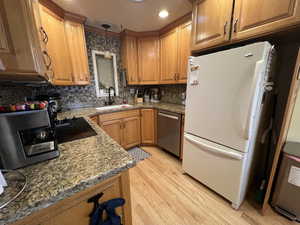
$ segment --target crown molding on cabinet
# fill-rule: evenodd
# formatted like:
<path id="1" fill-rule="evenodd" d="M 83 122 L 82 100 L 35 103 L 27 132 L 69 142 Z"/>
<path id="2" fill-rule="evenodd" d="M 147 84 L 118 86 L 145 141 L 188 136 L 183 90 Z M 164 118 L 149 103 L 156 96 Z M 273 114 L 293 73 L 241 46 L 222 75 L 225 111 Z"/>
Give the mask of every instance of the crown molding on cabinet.
<path id="1" fill-rule="evenodd" d="M 54 2 L 51 0 L 39 0 L 39 4 L 40 2 L 41 4 L 49 9 L 62 18 L 76 22 L 84 24 L 86 22 L 87 18 L 84 16 L 74 13 L 67 11 L 62 8 Z"/>
<path id="2" fill-rule="evenodd" d="M 128 29 L 123 30 L 122 34 L 126 34 L 132 36 L 138 37 L 155 36 L 160 36 L 166 33 L 167 33 L 180 25 L 188 22 L 191 21 L 192 17 L 192 12 L 190 12 L 176 20 L 162 28 L 162 29 L 155 31 L 136 32 Z"/>

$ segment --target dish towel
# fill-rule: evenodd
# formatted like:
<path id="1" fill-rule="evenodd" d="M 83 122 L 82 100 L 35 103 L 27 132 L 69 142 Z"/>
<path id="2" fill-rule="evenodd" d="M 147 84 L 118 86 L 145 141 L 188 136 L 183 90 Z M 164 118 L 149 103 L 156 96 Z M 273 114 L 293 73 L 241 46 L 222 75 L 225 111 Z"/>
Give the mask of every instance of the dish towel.
<path id="1" fill-rule="evenodd" d="M 123 206 L 125 204 L 125 200 L 122 198 L 116 198 L 100 204 L 99 205 L 92 215 L 91 220 L 91 225 L 122 225 L 121 221 L 121 217 L 117 215 L 116 210 L 116 208 Z M 107 214 L 107 218 L 104 220 L 103 221 L 103 216 L 104 210 Z"/>

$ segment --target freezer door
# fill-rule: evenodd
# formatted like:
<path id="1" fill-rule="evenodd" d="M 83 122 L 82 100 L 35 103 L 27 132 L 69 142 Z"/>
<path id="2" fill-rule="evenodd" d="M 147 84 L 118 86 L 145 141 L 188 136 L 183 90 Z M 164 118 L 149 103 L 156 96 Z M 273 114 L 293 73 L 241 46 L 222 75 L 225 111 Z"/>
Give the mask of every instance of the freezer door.
<path id="1" fill-rule="evenodd" d="M 190 63 L 190 72 L 188 80 L 187 93 L 185 132 L 195 135 L 237 150 L 243 152 L 247 152 L 247 143 L 253 133 L 254 122 L 257 117 L 258 109 L 261 103 L 268 55 L 272 46 L 266 42 L 262 42 L 212 54 L 193 58 Z"/>
<path id="2" fill-rule="evenodd" d="M 239 206 L 242 200 L 240 199 L 243 164 L 246 153 L 242 153 L 208 141 L 185 133 L 184 140 L 183 163 L 183 170 L 187 173 L 230 201 L 236 205 Z"/>

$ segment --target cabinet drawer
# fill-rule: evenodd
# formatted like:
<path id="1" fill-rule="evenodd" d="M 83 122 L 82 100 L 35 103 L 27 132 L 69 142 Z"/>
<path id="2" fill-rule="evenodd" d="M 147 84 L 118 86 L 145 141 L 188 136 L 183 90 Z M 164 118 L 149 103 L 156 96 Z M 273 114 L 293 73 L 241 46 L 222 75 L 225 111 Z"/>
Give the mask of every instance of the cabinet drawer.
<path id="1" fill-rule="evenodd" d="M 140 110 L 130 110 L 126 111 L 112 113 L 109 113 L 101 115 L 99 115 L 99 122 L 102 123 L 104 122 L 113 120 L 126 118 L 131 117 L 140 116 Z"/>

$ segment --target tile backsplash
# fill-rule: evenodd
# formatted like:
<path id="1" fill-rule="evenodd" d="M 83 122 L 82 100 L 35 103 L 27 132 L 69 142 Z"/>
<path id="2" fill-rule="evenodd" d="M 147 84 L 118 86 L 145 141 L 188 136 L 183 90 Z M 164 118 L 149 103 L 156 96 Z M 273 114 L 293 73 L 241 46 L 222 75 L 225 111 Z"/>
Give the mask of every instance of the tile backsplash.
<path id="1" fill-rule="evenodd" d="M 62 98 L 61 102 L 64 109 L 84 107 L 103 106 L 106 98 L 98 98 L 96 95 L 95 82 L 93 70 L 92 50 L 104 51 L 107 50 L 117 55 L 117 63 L 119 78 L 119 97 L 115 98 L 116 103 L 121 103 L 123 99 L 122 96 L 130 96 L 129 92 L 130 88 L 147 88 L 150 86 L 144 87 L 137 86 L 131 87 L 123 87 L 124 82 L 120 68 L 121 62 L 120 51 L 121 43 L 120 38 L 109 36 L 106 41 L 104 36 L 94 32 L 86 31 L 86 36 L 89 66 L 91 77 L 91 84 L 86 86 L 53 86 L 51 85 L 44 87 L 4 86 L 0 86 L 0 104 L 4 104 L 15 103 L 23 101 L 26 96 L 30 97 L 34 95 L 55 92 L 60 93 Z M 159 87 L 164 94 L 162 97 L 161 101 L 176 104 L 181 104 L 181 94 L 186 91 L 186 85 L 163 85 Z"/>
<path id="2" fill-rule="evenodd" d="M 23 98 L 32 96 L 34 93 L 34 89 L 30 87 L 16 86 L 5 86 L 1 85 L 0 88 L 0 105 L 4 105 L 14 103 L 25 101 L 23 100 L 25 99 Z"/>

